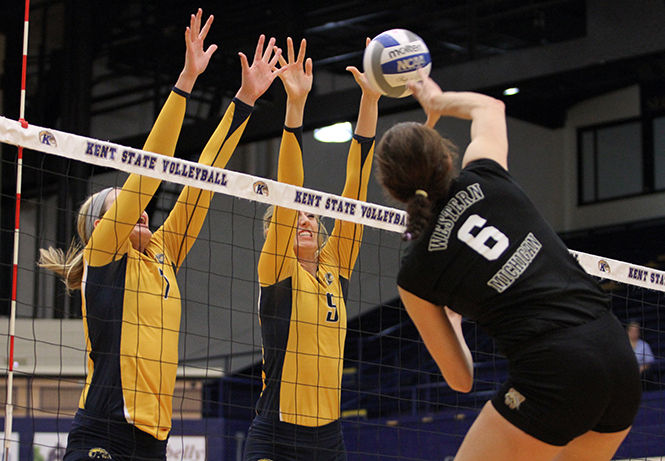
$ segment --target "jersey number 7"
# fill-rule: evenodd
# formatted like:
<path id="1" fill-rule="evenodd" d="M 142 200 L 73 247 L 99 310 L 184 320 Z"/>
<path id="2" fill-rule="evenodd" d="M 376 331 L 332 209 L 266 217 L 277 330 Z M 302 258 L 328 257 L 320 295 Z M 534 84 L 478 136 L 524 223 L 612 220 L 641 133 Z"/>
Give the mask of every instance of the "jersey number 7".
<path id="1" fill-rule="evenodd" d="M 164 299 L 168 299 L 168 297 L 170 289 L 170 283 L 168 279 L 161 268 L 158 268 L 160 274 L 164 279 L 166 283 L 166 285 L 164 293 Z"/>

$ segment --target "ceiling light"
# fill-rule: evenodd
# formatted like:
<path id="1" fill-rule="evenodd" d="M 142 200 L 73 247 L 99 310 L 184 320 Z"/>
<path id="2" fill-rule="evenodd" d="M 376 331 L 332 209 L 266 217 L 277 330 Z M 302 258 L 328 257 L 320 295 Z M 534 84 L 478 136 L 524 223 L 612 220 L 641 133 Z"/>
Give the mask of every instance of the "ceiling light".
<path id="1" fill-rule="evenodd" d="M 317 141 L 329 143 L 339 143 L 349 141 L 352 137 L 353 134 L 352 129 L 352 124 L 349 122 L 342 122 L 320 128 L 314 130 L 314 137 Z"/>
<path id="2" fill-rule="evenodd" d="M 519 88 L 515 87 L 511 87 L 504 90 L 503 93 L 504 96 L 510 96 L 518 94 L 520 92 Z"/>

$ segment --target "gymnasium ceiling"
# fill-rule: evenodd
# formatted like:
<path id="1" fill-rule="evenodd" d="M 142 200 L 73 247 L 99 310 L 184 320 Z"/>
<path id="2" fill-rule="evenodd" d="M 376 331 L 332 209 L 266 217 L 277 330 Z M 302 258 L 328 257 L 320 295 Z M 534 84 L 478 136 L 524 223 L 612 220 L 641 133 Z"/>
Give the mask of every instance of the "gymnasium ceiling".
<path id="1" fill-rule="evenodd" d="M 276 36 L 282 44 L 286 36 L 308 38 L 308 54 L 314 59 L 315 87 L 307 105 L 306 129 L 354 116 L 359 92 L 345 70 L 346 65 L 361 66 L 363 40 L 391 28 L 407 28 L 419 34 L 431 49 L 434 77 L 444 88 L 477 90 L 505 99 L 509 115 L 550 128 L 562 127 L 567 109 L 581 100 L 624 87 L 665 78 L 665 3 L 661 0 L 521 0 L 301 1 L 233 1 L 118 0 L 103 2 L 80 0 L 32 0 L 29 106 L 34 120 L 85 134 L 87 120 L 135 105 L 158 104 L 182 67 L 183 32 L 189 13 L 199 6 L 216 17 L 208 42 L 221 45 L 209 68 L 197 84 L 196 97 L 202 104 L 191 127 L 184 130 L 181 142 L 200 142 L 218 120 L 225 96 L 232 97 L 240 83 L 237 50 L 251 55 L 259 33 Z M 280 133 L 283 114 L 283 91 L 278 83 L 262 98 L 244 139 L 264 139 Z M 14 46 L 22 28 L 22 1 L 8 0 L 0 8 L 8 46 Z M 393 100 L 383 98 L 380 108 L 383 114 L 416 107 L 412 98 Z M 501 95 L 504 87 L 520 86 L 520 94 L 507 98 Z M 5 73 L 11 66 L 12 51 L 8 49 Z M 138 144 L 138 139 L 126 138 L 115 141 Z"/>

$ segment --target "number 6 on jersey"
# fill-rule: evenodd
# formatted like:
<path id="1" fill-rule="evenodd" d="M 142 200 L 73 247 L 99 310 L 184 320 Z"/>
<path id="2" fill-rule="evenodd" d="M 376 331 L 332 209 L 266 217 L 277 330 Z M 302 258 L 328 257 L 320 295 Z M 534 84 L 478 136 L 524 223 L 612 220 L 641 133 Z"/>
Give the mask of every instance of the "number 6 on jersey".
<path id="1" fill-rule="evenodd" d="M 476 214 L 474 214 L 468 217 L 457 233 L 457 237 L 478 253 L 490 261 L 496 260 L 509 247 L 509 240 L 506 235 L 493 226 L 483 227 L 487 220 Z M 474 236 L 471 232 L 476 228 L 483 228 Z M 490 239 L 495 242 L 492 246 L 488 245 Z"/>

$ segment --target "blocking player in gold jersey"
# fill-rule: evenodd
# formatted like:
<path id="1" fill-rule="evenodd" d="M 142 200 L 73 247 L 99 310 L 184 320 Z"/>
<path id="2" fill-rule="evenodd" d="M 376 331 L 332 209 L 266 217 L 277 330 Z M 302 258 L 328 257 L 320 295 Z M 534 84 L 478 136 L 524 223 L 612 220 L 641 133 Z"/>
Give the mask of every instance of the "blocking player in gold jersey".
<path id="1" fill-rule="evenodd" d="M 64 459 L 68 461 L 95 459 L 132 460 L 165 460 L 167 440 L 171 429 L 172 397 L 176 378 L 181 301 L 176 274 L 201 229 L 212 197 L 212 192 L 188 186 L 184 188 L 165 222 L 155 233 L 151 233 L 145 208 L 160 184 L 160 180 L 131 174 L 121 189 L 107 188 L 91 196 L 81 207 L 78 217 L 78 232 L 84 247 L 73 246 L 66 254 L 54 248 L 42 251 L 40 264 L 62 276 L 69 289 L 81 289 L 82 309 L 88 356 L 86 381 L 69 438 Z M 223 168 L 231 156 L 247 123 L 254 103 L 281 71 L 275 68 L 279 54 L 272 38 L 263 52 L 265 38 L 260 36 L 251 68 L 246 57 L 241 53 L 242 85 L 198 160 L 202 164 Z M 145 150 L 172 156 L 184 117 L 186 100 L 196 79 L 205 69 L 216 47 L 212 45 L 204 52 L 203 43 L 212 22 L 212 15 L 201 29 L 201 9 L 192 18 L 185 34 L 187 49 L 184 69 L 160 114 L 144 146 Z"/>
<path id="2" fill-rule="evenodd" d="M 345 460 L 346 456 L 339 418 L 344 345 L 346 334 L 346 302 L 349 281 L 358 253 L 363 230 L 361 225 L 337 220 L 329 239 L 318 216 L 276 206 L 273 214 L 270 208 L 266 215 L 266 237 L 258 264 L 260 288 L 259 314 L 263 346 L 263 389 L 256 408 L 256 415 L 249 430 L 244 455 L 245 461 L 268 460 Z M 305 57 L 306 41 L 302 40 L 297 58 L 291 38 L 287 40 L 288 68 L 280 76 L 287 94 L 285 123 L 278 163 L 278 181 L 300 186 L 303 184 L 302 129 L 305 102 L 312 85 L 312 60 Z M 380 94 L 372 89 L 364 75 L 354 67 L 348 67 L 362 91 L 357 125 L 348 156 L 344 197 L 365 201 L 371 168 Z M 287 60 L 280 58 L 280 65 L 287 66 Z"/>

